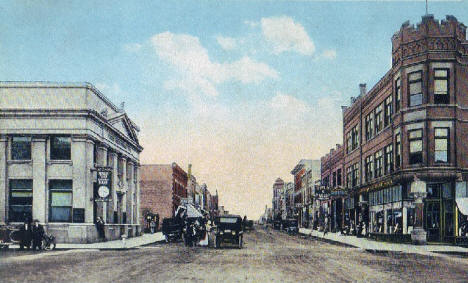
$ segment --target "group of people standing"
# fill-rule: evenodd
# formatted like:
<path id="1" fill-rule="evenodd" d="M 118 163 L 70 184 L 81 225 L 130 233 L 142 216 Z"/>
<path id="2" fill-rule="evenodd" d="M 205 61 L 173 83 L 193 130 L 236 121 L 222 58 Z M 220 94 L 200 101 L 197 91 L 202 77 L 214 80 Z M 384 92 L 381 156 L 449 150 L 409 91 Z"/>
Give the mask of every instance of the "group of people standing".
<path id="1" fill-rule="evenodd" d="M 24 250 L 24 248 L 30 249 L 32 243 L 32 248 L 34 251 L 38 249 L 38 250 L 42 250 L 42 241 L 44 234 L 44 228 L 36 218 L 31 224 L 31 220 L 26 220 L 20 229 L 20 250 Z"/>

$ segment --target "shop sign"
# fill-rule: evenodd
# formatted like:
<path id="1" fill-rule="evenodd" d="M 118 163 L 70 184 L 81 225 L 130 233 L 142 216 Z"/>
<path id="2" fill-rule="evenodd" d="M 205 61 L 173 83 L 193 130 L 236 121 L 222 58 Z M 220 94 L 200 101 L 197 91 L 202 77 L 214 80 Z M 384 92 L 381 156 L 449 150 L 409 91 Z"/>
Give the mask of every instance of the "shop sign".
<path id="1" fill-rule="evenodd" d="M 383 181 L 372 185 L 367 188 L 367 191 L 371 191 L 376 190 L 387 187 L 391 186 L 394 183 L 390 180 L 386 180 L 388 181 Z"/>
<path id="2" fill-rule="evenodd" d="M 331 192 L 329 188 L 323 187 L 321 187 L 316 189 L 316 194 L 315 194 L 317 199 L 321 200 L 325 200 L 329 199 L 330 195 Z"/>
<path id="3" fill-rule="evenodd" d="M 97 193 L 99 198 L 95 200 L 98 201 L 109 201 L 109 199 L 111 188 L 111 182 L 112 172 L 111 168 L 105 167 L 98 167 L 97 170 L 97 181 L 98 189 Z"/>

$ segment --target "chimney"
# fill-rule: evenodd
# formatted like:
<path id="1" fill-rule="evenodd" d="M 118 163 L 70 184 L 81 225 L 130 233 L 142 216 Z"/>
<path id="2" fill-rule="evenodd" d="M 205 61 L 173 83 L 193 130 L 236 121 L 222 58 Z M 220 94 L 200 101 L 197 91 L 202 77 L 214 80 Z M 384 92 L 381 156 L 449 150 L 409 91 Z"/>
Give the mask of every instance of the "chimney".
<path id="1" fill-rule="evenodd" d="M 350 99 L 351 105 L 356 101 L 356 98 L 355 97 L 351 97 Z"/>
<path id="2" fill-rule="evenodd" d="M 363 96 L 361 97 L 365 96 L 367 91 L 366 90 L 366 85 L 365 83 L 361 83 L 360 85 L 359 83 L 360 92 L 360 96 Z"/>

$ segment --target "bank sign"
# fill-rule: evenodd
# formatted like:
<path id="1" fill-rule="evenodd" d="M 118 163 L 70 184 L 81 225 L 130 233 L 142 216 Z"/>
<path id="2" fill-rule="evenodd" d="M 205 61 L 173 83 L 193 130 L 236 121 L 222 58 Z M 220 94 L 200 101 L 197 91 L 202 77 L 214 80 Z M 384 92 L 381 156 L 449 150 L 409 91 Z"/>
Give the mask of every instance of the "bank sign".
<path id="1" fill-rule="evenodd" d="M 97 194 L 100 198 L 96 201 L 108 201 L 111 189 L 111 182 L 112 172 L 110 168 L 102 167 L 98 168 L 97 169 L 97 183 L 98 189 Z"/>

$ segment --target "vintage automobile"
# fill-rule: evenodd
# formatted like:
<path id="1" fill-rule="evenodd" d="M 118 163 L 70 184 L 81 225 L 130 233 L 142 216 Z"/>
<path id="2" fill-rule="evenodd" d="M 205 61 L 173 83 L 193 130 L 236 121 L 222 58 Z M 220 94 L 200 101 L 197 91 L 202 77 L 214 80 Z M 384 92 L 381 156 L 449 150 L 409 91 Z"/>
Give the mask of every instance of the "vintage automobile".
<path id="1" fill-rule="evenodd" d="M 178 240 L 181 239 L 183 224 L 180 220 L 179 218 L 164 218 L 162 222 L 162 232 L 168 242 L 173 242 Z"/>
<path id="2" fill-rule="evenodd" d="M 282 223 L 281 219 L 277 219 L 273 221 L 273 227 L 275 230 L 279 230 L 281 229 L 281 225 Z"/>
<path id="3" fill-rule="evenodd" d="M 238 215 L 224 215 L 216 217 L 214 222 L 215 226 L 214 233 L 214 248 L 220 248 L 222 243 L 230 243 L 236 245 L 240 250 L 243 245 L 243 235 L 242 218 Z"/>
<path id="4" fill-rule="evenodd" d="M 287 232 L 290 235 L 294 235 L 298 233 L 299 232 L 298 223 L 297 219 L 293 218 L 289 218 L 285 220 L 284 219 L 282 224 L 283 226 L 283 230 Z"/>

